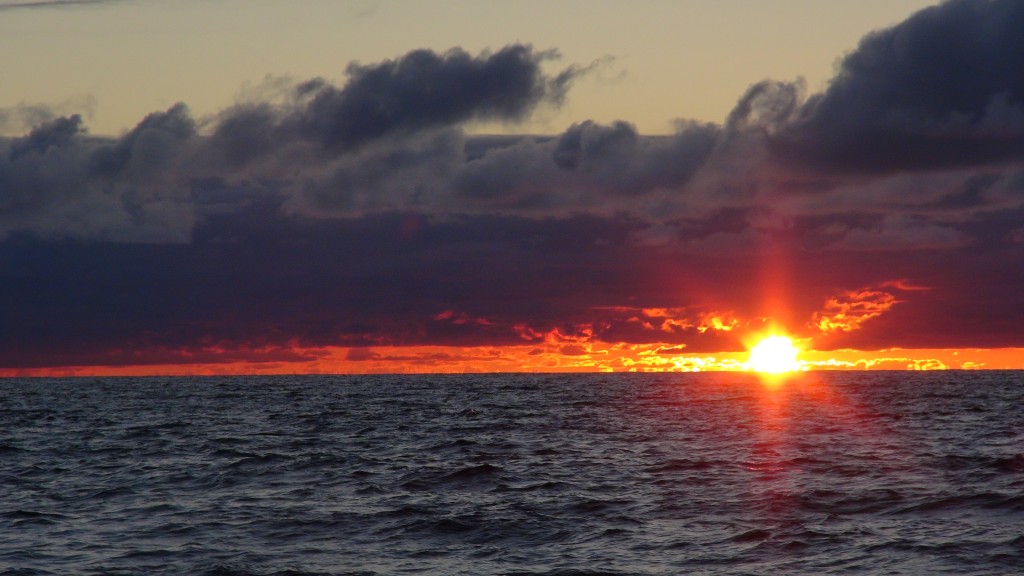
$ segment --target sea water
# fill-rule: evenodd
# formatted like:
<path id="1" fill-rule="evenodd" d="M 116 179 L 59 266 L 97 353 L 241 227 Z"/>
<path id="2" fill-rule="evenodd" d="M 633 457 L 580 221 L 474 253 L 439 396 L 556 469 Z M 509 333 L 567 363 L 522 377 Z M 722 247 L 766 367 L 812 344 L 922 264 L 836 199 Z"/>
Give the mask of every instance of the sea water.
<path id="1" fill-rule="evenodd" d="M 0 380 L 0 574 L 425 575 L 746 574 L 1024 574 L 1024 372 L 950 372 L 808 372 L 774 384 L 748 374 L 353 376 Z"/>

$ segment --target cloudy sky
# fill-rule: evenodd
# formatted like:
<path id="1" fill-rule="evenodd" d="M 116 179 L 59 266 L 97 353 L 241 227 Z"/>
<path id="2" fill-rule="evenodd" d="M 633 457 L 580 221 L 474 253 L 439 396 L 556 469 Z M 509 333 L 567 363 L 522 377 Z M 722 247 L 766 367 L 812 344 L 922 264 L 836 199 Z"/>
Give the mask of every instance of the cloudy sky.
<path id="1" fill-rule="evenodd" d="M 759 336 L 771 331 L 792 335 L 815 365 L 867 367 L 1024 367 L 1024 65 L 1024 4 L 1012 0 L 955 2 L 594 2 L 520 3 L 145 1 L 0 2 L 0 237 L 0 369 L 7 373 L 99 373 L 678 369 L 728 366 Z"/>

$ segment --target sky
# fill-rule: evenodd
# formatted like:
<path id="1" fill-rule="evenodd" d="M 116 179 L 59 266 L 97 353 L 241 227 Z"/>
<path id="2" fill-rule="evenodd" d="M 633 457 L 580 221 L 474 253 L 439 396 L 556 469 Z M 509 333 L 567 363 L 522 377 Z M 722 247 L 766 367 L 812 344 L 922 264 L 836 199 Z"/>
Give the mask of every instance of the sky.
<path id="1" fill-rule="evenodd" d="M 530 2 L 102 1 L 0 2 L 0 322 L 0 374 L 68 374 L 699 370 L 742 368 L 747 348 L 769 332 L 792 336 L 808 368 L 1024 368 L 1024 44 L 1024 4 L 1011 0 L 932 2 Z"/>

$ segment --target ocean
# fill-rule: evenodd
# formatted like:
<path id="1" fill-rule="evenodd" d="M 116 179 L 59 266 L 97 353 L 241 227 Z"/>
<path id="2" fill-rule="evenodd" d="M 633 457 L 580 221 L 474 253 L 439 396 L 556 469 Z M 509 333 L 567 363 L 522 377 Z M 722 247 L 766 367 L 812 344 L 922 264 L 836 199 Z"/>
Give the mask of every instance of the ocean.
<path id="1" fill-rule="evenodd" d="M 934 574 L 1024 574 L 1024 371 L 940 372 L 808 372 L 773 386 L 750 374 L 457 375 L 48 379 L 0 380 L 0 575 L 179 575 L 418 575 Z"/>

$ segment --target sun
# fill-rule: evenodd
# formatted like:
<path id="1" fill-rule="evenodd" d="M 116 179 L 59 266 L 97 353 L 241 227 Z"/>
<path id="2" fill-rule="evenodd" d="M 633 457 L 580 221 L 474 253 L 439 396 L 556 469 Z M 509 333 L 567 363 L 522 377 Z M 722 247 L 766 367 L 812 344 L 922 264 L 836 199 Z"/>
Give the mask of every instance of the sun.
<path id="1" fill-rule="evenodd" d="M 762 339 L 750 350 L 749 365 L 751 370 L 762 373 L 777 374 L 800 370 L 800 365 L 797 358 L 799 351 L 793 344 L 791 339 L 785 336 L 773 335 Z"/>

